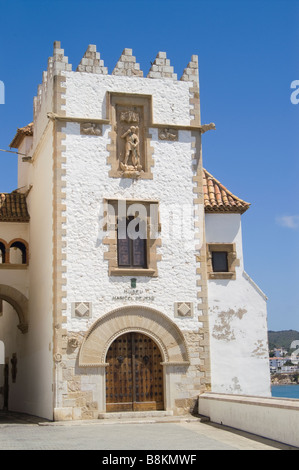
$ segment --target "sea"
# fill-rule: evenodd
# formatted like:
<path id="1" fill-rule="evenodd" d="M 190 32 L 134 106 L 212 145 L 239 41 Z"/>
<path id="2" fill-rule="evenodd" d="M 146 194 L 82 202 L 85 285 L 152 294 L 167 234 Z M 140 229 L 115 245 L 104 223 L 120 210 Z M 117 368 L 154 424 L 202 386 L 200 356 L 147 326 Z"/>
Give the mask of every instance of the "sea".
<path id="1" fill-rule="evenodd" d="M 271 387 L 272 397 L 288 398 L 295 399 L 299 399 L 299 385 L 272 385 Z"/>

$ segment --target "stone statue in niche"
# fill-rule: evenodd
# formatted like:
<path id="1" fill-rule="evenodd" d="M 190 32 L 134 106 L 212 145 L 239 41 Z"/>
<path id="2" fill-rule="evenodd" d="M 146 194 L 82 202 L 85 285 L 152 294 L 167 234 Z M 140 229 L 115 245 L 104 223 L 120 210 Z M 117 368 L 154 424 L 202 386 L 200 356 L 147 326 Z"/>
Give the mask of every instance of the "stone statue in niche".
<path id="1" fill-rule="evenodd" d="M 140 164 L 139 143 L 138 130 L 139 130 L 137 126 L 132 126 L 120 137 L 125 140 L 125 152 L 124 161 L 120 163 L 123 170 L 129 170 L 129 169 L 141 171 L 142 167 Z M 133 168 L 131 168 L 129 164 L 130 162 Z"/>
<path id="2" fill-rule="evenodd" d="M 122 172 L 122 176 L 128 178 L 138 178 L 143 171 L 143 166 L 141 160 L 140 150 L 142 147 L 142 134 L 140 137 L 140 129 L 139 125 L 142 119 L 141 113 L 137 111 L 139 107 L 125 108 L 121 107 L 118 117 L 118 127 L 117 125 L 119 140 L 119 150 L 120 168 Z"/>

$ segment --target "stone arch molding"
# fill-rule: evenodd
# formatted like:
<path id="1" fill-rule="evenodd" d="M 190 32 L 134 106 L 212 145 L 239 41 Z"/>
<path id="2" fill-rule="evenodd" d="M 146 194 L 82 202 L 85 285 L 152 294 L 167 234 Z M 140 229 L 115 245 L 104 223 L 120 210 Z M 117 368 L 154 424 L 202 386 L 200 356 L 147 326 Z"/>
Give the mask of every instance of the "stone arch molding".
<path id="1" fill-rule="evenodd" d="M 19 320 L 18 327 L 22 333 L 27 333 L 28 329 L 28 300 L 21 292 L 14 288 L 6 285 L 0 284 L 0 299 L 5 301 L 9 303 L 14 308 L 17 313 Z"/>
<path id="2" fill-rule="evenodd" d="M 125 333 L 132 332 L 139 332 L 149 336 L 154 340 L 160 349 L 162 356 L 164 365 L 190 365 L 190 360 L 187 345 L 184 337 L 182 333 L 175 323 L 170 320 L 167 316 L 156 310 L 148 307 L 140 306 L 128 306 L 116 309 L 103 316 L 94 323 L 88 331 L 81 345 L 79 356 L 79 366 L 84 367 L 92 367 L 107 366 L 106 359 L 106 355 L 110 346 L 115 339 Z"/>

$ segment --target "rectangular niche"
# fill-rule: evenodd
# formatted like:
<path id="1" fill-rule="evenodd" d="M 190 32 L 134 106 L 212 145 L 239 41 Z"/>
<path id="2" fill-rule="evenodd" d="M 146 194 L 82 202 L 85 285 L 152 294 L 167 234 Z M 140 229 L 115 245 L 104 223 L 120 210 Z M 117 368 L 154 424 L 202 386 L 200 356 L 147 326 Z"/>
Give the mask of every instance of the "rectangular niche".
<path id="1" fill-rule="evenodd" d="M 140 95 L 120 93 L 108 93 L 108 113 L 111 124 L 111 130 L 110 134 L 111 142 L 108 146 L 109 156 L 107 162 L 111 165 L 111 169 L 109 173 L 109 177 L 140 179 L 152 179 L 151 167 L 153 164 L 152 154 L 153 150 L 150 146 L 151 135 L 147 132 L 152 122 L 152 97 L 148 95 Z"/>

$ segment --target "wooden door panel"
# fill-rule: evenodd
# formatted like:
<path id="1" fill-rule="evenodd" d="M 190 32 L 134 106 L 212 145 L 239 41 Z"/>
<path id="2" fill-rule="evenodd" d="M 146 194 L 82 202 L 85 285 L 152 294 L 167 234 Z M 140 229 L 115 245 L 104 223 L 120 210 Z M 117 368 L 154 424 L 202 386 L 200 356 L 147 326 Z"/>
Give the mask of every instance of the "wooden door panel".
<path id="1" fill-rule="evenodd" d="M 135 358 L 135 394 L 134 407 L 141 410 L 148 409 L 148 410 L 163 409 L 163 369 L 161 365 L 162 360 L 160 352 L 156 344 L 151 339 L 151 338 L 135 332 L 132 350 Z"/>
<path id="2" fill-rule="evenodd" d="M 150 337 L 139 333 L 128 333 L 116 339 L 108 350 L 106 362 L 109 363 L 106 372 L 106 407 L 107 411 L 130 411 L 153 410 L 160 410 L 164 409 L 163 389 L 163 369 L 161 365 L 162 359 L 159 349 Z"/>
<path id="3" fill-rule="evenodd" d="M 108 365 L 106 373 L 106 395 L 107 411 L 119 411 L 123 404 L 123 409 L 127 411 L 132 410 L 132 389 L 133 385 L 132 368 L 132 342 L 130 334 L 127 335 L 124 335 L 116 339 L 112 344 L 108 351 L 107 358 Z"/>

